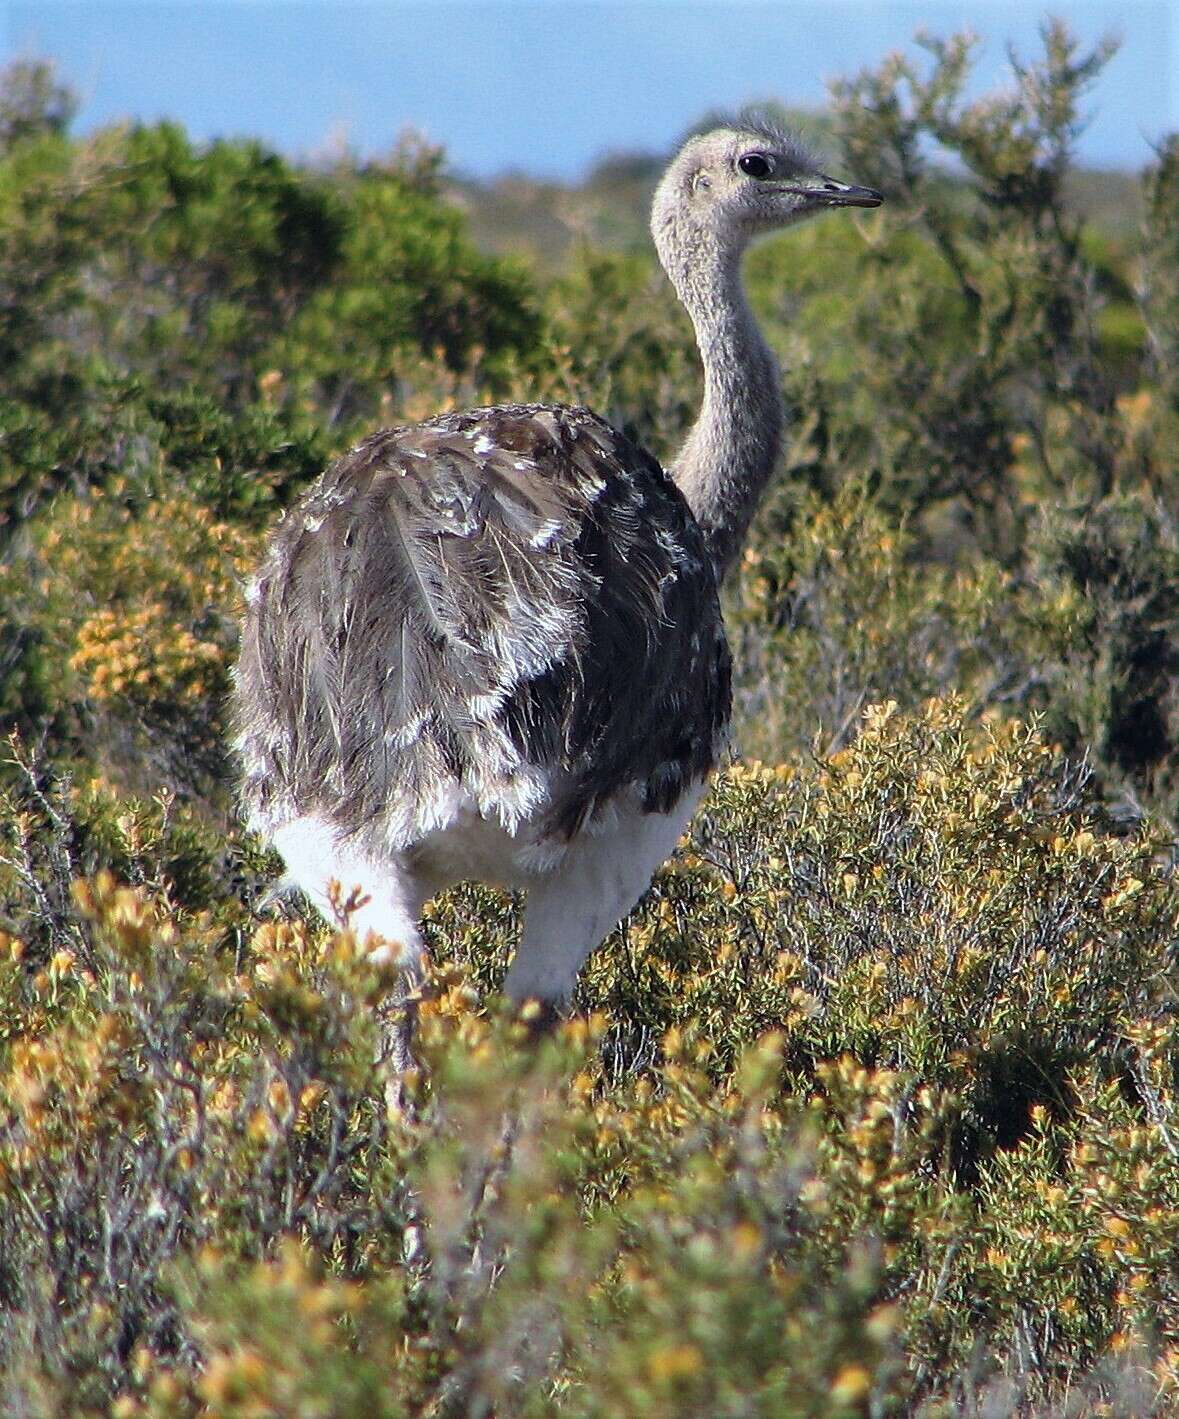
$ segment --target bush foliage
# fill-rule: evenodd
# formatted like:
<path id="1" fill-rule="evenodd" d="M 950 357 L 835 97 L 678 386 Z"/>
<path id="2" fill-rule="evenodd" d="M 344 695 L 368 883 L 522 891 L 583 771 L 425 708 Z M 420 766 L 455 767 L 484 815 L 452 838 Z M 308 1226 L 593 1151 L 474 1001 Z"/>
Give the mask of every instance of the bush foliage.
<path id="1" fill-rule="evenodd" d="M 173 123 L 70 136 L 73 96 L 43 64 L 10 66 L 0 88 L 0 709 L 9 737 L 0 770 L 0 1408 L 27 1416 L 492 1415 L 1138 1415 L 1179 1412 L 1179 1126 L 1174 829 L 1179 806 L 1179 543 L 1174 468 L 1179 451 L 1179 139 L 1165 139 L 1140 182 L 1141 230 L 1086 219 L 1075 205 L 1071 145 L 1108 45 L 1084 55 L 1058 24 L 1005 93 L 969 98 L 970 41 L 939 39 L 834 86 L 827 131 L 850 177 L 887 191 L 880 212 L 802 227 L 750 255 L 750 294 L 781 359 L 793 416 L 782 468 L 726 600 L 737 654 L 740 747 L 644 903 L 587 965 L 573 1018 L 539 1045 L 497 998 L 518 922 L 514 899 L 465 885 L 426 908 L 434 962 L 418 1012 L 419 1070 L 392 1090 L 377 1048 L 395 987 L 337 923 L 261 906 L 277 864 L 234 824 L 223 715 L 242 585 L 269 524 L 330 457 L 371 426 L 501 397 L 587 401 L 668 459 L 691 421 L 700 386 L 688 321 L 633 231 L 658 161 L 605 163 L 577 192 L 461 188 L 437 152 L 410 136 L 382 160 L 302 168 L 250 141 L 196 145 Z M 559 260 L 503 233 L 514 210 L 586 233 Z M 471 231 L 497 231 L 511 257 L 480 250 Z"/>

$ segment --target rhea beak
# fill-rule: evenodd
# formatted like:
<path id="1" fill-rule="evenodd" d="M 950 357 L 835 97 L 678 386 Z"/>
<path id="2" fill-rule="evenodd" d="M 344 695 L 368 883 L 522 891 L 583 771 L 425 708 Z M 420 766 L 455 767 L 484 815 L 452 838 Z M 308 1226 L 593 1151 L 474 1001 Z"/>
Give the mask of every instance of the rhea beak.
<path id="1" fill-rule="evenodd" d="M 775 190 L 804 198 L 817 207 L 851 207 L 874 208 L 883 203 L 883 195 L 876 190 L 845 183 L 822 174 L 817 174 L 803 184 L 787 184 L 775 185 Z"/>
<path id="2" fill-rule="evenodd" d="M 829 177 L 824 174 L 819 174 L 813 187 L 808 188 L 808 194 L 812 199 L 825 205 L 870 208 L 878 207 L 883 201 L 882 194 L 873 189 L 845 183 Z"/>

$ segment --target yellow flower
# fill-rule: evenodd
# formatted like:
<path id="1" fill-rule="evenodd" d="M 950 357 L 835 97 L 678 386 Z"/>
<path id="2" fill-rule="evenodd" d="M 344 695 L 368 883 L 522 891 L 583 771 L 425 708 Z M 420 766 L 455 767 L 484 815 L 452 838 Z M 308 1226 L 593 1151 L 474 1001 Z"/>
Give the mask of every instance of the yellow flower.
<path id="1" fill-rule="evenodd" d="M 733 1252 L 740 1260 L 746 1260 L 755 1255 L 761 1246 L 762 1238 L 760 1230 L 750 1222 L 741 1222 L 732 1228 L 730 1235 L 730 1240 Z"/>
<path id="2" fill-rule="evenodd" d="M 647 1366 L 651 1378 L 659 1382 L 670 1383 L 693 1376 L 703 1368 L 703 1358 L 697 1348 L 689 1343 L 658 1348 L 648 1357 Z"/>
<path id="3" fill-rule="evenodd" d="M 853 1364 L 843 1367 L 834 1377 L 831 1387 L 831 1397 L 836 1403 L 843 1404 L 857 1403 L 865 1397 L 871 1388 L 871 1375 L 863 1365 Z"/>

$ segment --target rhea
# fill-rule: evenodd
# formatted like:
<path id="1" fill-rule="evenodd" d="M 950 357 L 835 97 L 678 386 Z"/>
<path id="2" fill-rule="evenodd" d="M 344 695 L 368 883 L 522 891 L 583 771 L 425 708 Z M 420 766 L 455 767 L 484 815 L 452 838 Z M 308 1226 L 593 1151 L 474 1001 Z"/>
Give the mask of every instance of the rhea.
<path id="1" fill-rule="evenodd" d="M 739 266 L 749 240 L 833 207 L 877 207 L 880 194 L 827 177 L 797 142 L 770 124 L 744 120 L 689 139 L 671 162 L 654 195 L 651 228 L 659 259 L 693 322 L 704 373 L 703 407 L 670 471 L 586 407 L 520 404 L 472 409 L 374 433 L 333 464 L 273 532 L 248 600 L 232 702 L 245 816 L 284 858 L 289 878 L 326 914 L 338 887 L 357 904 L 350 924 L 378 957 L 398 962 L 412 984 L 424 965 L 419 916 L 427 899 L 458 880 L 476 879 L 528 892 L 523 931 L 504 985 L 510 997 L 556 1011 L 567 1001 L 586 956 L 638 901 L 688 823 L 725 742 L 730 715 L 730 661 L 718 599 L 776 463 L 783 419 L 778 370 L 747 305 Z"/>

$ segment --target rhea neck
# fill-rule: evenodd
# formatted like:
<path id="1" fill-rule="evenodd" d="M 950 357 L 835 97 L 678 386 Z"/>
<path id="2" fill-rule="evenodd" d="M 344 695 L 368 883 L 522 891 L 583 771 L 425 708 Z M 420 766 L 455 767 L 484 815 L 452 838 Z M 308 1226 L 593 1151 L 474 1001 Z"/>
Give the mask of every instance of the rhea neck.
<path id="1" fill-rule="evenodd" d="M 742 244 L 718 245 L 713 236 L 670 221 L 655 233 L 660 258 L 693 323 L 704 370 L 704 396 L 701 411 L 670 471 L 702 529 L 719 584 L 743 547 L 748 528 L 774 469 L 781 444 L 783 413 L 777 365 L 749 309 L 741 274 Z"/>

